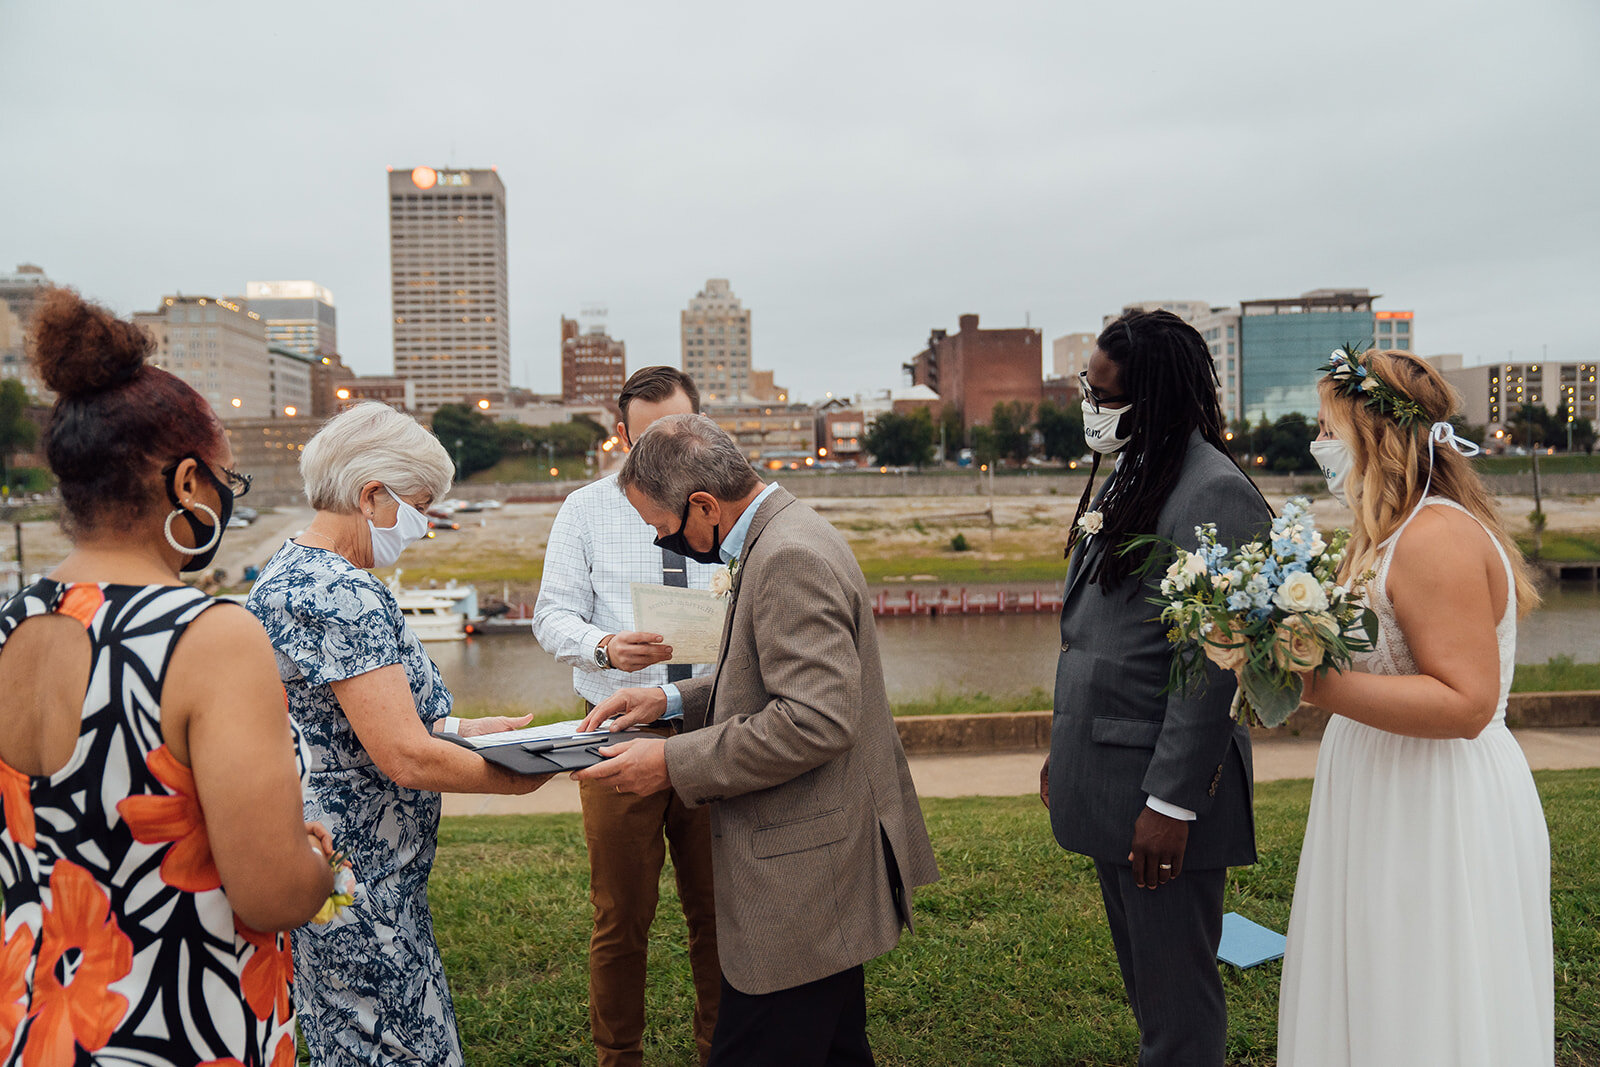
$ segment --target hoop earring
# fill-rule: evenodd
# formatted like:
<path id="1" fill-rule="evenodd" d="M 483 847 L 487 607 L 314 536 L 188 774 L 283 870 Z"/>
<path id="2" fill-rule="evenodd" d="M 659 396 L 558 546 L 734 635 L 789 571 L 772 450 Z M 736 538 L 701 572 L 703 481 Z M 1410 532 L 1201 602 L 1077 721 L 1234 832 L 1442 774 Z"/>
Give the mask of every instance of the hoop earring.
<path id="1" fill-rule="evenodd" d="M 209 551 L 219 543 L 223 531 L 216 512 L 201 502 L 195 500 L 193 508 L 206 514 L 210 518 L 214 533 L 212 537 L 205 545 L 191 548 L 183 545 L 175 537 L 172 528 L 172 519 L 184 513 L 184 508 L 176 508 L 167 516 L 164 526 L 165 538 L 174 550 L 186 555 L 199 555 Z"/>

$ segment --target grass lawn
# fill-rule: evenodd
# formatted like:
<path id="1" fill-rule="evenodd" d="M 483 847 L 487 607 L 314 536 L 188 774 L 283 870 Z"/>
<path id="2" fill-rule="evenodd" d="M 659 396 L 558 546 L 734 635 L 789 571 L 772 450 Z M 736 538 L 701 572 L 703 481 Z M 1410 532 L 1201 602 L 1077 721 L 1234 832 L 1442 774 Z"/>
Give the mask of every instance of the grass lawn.
<path id="1" fill-rule="evenodd" d="M 1600 689 L 1600 664 L 1590 663 L 1576 663 L 1568 656 L 1557 656 L 1542 664 L 1520 664 L 1516 666 L 1512 688 L 1512 692 L 1562 692 Z"/>
<path id="2" fill-rule="evenodd" d="M 904 578 L 914 575 L 931 575 L 939 582 L 948 585 L 1007 582 L 1021 584 L 1058 583 L 1064 581 L 1067 565 L 1058 545 L 1043 555 L 1021 555 L 989 560 L 971 552 L 953 552 L 903 551 L 888 555 L 878 555 L 863 551 L 861 546 L 855 546 L 858 562 L 868 583 L 879 583 L 894 577 Z M 981 545 L 980 536 L 971 538 L 974 545 Z"/>
<path id="3" fill-rule="evenodd" d="M 1583 532 L 1555 531 L 1546 530 L 1542 537 L 1538 559 L 1552 561 L 1580 561 L 1584 562 L 1600 560 L 1600 534 L 1592 531 Z M 1527 558 L 1534 559 L 1532 536 L 1524 534 L 1515 538 L 1519 548 Z"/>
<path id="4" fill-rule="evenodd" d="M 550 474 L 551 463 L 541 450 L 537 455 L 518 455 L 505 458 L 486 470 L 479 471 L 464 479 L 465 484 L 477 485 L 503 483 L 535 483 L 588 480 L 592 475 L 583 456 L 557 456 L 554 464 L 559 474 L 553 478 Z"/>
<path id="5" fill-rule="evenodd" d="M 917 930 L 892 954 L 868 965 L 870 1033 L 879 1063 L 889 1065 L 1129 1064 L 1138 1038 L 1124 995 L 1091 864 L 1056 847 L 1037 799 L 1025 798 L 928 799 L 924 807 L 944 879 L 916 895 Z M 593 1064 L 587 1021 L 587 864 L 579 815 L 447 818 L 430 890 L 436 929 L 452 986 L 468 1061 L 474 1065 Z M 1600 770 L 1538 773 L 1552 839 L 1558 1064 L 1600 1063 Z M 1309 781 L 1263 783 L 1256 792 L 1260 863 L 1232 872 L 1226 906 L 1278 930 L 1285 929 L 1310 791 Z M 651 943 L 645 1062 L 686 1067 L 695 1063 L 688 1022 L 692 1005 L 684 926 L 670 872 L 665 871 Z M 1230 1012 L 1228 1063 L 1242 1066 L 1274 1063 L 1279 963 L 1245 971 L 1223 968 Z"/>
<path id="6" fill-rule="evenodd" d="M 497 591 L 503 582 L 515 585 L 535 585 L 541 580 L 544 561 L 542 546 L 536 554 L 525 554 L 513 549 L 474 549 L 469 553 L 451 553 L 447 550 L 451 543 L 448 538 L 461 536 L 447 530 L 438 534 L 435 541 L 427 542 L 430 553 L 418 553 L 419 559 L 409 559 L 403 569 L 403 582 L 408 589 L 424 585 L 430 580 L 445 583 L 454 578 L 459 584 L 479 584 Z M 393 571 L 389 569 L 381 569 L 374 572 L 386 579 Z"/>

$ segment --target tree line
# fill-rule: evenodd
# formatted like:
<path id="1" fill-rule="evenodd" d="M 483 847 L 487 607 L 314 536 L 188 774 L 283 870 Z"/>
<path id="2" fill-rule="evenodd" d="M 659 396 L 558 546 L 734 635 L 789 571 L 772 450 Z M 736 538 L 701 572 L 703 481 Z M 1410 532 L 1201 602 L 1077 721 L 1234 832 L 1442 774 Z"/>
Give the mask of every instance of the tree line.
<path id="1" fill-rule="evenodd" d="M 1063 408 L 1047 401 L 1036 406 L 1019 402 L 996 402 L 987 424 L 974 425 L 968 432 L 953 404 L 944 406 L 937 419 L 926 407 L 908 413 L 887 412 L 877 417 L 863 443 L 879 465 L 920 468 L 935 463 L 942 440 L 947 460 L 964 447 L 971 447 L 974 463 L 1023 465 L 1032 457 L 1065 462 L 1086 456 L 1081 409 L 1076 405 Z M 1227 442 L 1235 457 L 1252 470 L 1287 473 L 1315 470 L 1309 444 L 1319 435 L 1315 418 L 1296 412 L 1271 420 L 1234 419 L 1227 428 Z M 1569 449 L 1567 409 L 1552 413 L 1537 405 L 1526 405 L 1505 425 L 1505 441 L 1487 442 L 1485 427 L 1452 420 L 1461 436 L 1485 445 Z M 1572 451 L 1594 451 L 1597 434 L 1589 419 L 1577 418 L 1570 423 Z"/>
<path id="2" fill-rule="evenodd" d="M 531 426 L 513 422 L 497 422 L 476 408 L 463 404 L 445 404 L 436 410 L 431 421 L 431 429 L 457 463 L 459 480 L 494 466 L 506 458 L 543 453 L 554 461 L 582 459 L 610 435 L 609 431 L 591 419 L 580 415 L 567 422 L 541 426 Z"/>
<path id="3" fill-rule="evenodd" d="M 988 423 L 973 426 L 969 433 L 954 405 L 945 405 L 937 420 L 926 406 L 909 412 L 888 412 L 878 415 L 864 437 L 864 446 L 882 466 L 922 467 L 935 462 L 941 443 L 947 458 L 970 446 L 975 463 L 994 464 L 1004 459 L 1020 466 L 1032 455 L 1063 461 L 1076 458 L 1085 451 L 1081 410 L 1075 405 L 1063 409 L 1047 400 L 1038 405 L 1004 401 L 995 403 Z"/>

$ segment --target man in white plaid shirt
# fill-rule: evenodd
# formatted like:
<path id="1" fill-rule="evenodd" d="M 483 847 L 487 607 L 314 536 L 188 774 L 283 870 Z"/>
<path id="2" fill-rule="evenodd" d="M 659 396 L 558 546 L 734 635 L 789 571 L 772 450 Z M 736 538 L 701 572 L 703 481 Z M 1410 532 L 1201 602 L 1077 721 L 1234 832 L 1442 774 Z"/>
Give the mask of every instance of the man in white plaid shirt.
<path id="1" fill-rule="evenodd" d="M 689 929 L 689 954 L 696 994 L 694 1033 L 701 1063 L 708 1057 L 716 1021 L 721 974 L 716 944 L 708 805 L 689 810 L 671 789 L 645 797 L 618 793 L 607 786 L 583 782 L 579 789 L 590 862 L 594 922 L 590 952 L 590 1021 L 600 1067 L 634 1067 L 641 1064 L 648 939 L 666 847 L 670 847 L 679 894 Z M 631 583 L 669 584 L 705 589 L 718 569 L 657 548 L 654 534 L 617 487 L 614 474 L 571 493 L 563 504 L 551 529 L 533 622 L 534 635 L 545 650 L 574 668 L 574 689 L 593 707 L 621 688 L 659 685 L 710 672 L 712 665 L 667 665 L 671 650 L 658 635 L 634 630 Z M 643 367 L 628 379 L 618 400 L 621 419 L 617 429 L 626 447 L 660 416 L 699 411 L 699 395 L 690 377 L 674 367 Z M 666 737 L 681 727 L 665 716 L 652 731 Z"/>

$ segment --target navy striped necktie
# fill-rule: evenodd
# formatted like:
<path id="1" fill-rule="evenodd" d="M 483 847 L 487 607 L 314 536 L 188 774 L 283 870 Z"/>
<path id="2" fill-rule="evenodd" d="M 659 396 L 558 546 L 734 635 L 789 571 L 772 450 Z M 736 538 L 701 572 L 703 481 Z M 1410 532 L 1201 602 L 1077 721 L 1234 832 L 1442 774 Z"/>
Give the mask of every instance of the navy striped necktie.
<path id="1" fill-rule="evenodd" d="M 668 587 L 687 588 L 686 560 L 684 556 L 663 547 L 662 558 L 663 584 Z M 692 665 L 674 663 L 667 665 L 668 683 L 675 683 L 688 680 L 692 675 Z"/>

